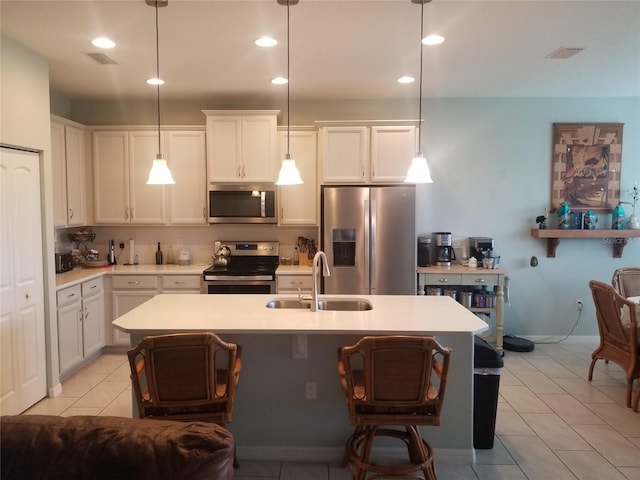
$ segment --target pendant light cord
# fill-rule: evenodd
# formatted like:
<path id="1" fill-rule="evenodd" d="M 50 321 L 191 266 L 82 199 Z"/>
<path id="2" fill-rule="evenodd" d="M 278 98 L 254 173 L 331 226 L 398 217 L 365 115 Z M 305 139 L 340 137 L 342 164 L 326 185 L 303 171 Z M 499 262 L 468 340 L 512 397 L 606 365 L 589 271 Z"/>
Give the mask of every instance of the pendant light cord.
<path id="1" fill-rule="evenodd" d="M 160 86 L 159 63 L 159 33 L 158 10 L 158 3 L 157 0 L 155 5 L 156 17 L 156 58 L 157 72 L 156 79 L 158 80 L 157 87 L 157 109 L 158 131 L 158 153 L 161 154 L 161 152 L 160 121 Z"/>
<path id="2" fill-rule="evenodd" d="M 289 11 L 290 7 L 290 3 L 288 0 L 287 5 L 287 158 L 291 157 L 290 156 L 290 37 L 290 15 Z"/>
<path id="3" fill-rule="evenodd" d="M 422 155 L 422 99 L 423 77 L 423 41 L 422 43 L 423 35 L 423 28 L 424 4 L 424 0 L 421 3 L 421 17 L 420 40 L 420 74 L 419 97 L 419 124 L 418 128 L 419 142 L 418 150 Z"/>

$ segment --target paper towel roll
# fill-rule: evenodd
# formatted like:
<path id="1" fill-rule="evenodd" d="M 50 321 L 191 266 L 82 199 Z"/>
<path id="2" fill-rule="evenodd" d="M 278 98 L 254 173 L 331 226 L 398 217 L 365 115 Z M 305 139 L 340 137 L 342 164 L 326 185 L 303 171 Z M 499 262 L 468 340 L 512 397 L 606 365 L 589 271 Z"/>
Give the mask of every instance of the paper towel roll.
<path id="1" fill-rule="evenodd" d="M 132 265 L 134 264 L 135 257 L 134 244 L 134 239 L 129 239 L 129 264 Z"/>

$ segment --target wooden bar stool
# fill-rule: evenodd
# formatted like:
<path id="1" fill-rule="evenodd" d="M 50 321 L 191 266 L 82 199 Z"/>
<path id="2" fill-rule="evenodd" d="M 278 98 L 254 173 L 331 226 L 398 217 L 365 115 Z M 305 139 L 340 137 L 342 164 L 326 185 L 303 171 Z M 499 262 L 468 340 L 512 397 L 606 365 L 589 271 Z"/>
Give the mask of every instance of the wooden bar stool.
<path id="1" fill-rule="evenodd" d="M 350 423 L 356 428 L 346 443 L 344 461 L 348 466 L 354 479 L 363 480 L 367 478 L 420 478 L 415 475 L 421 471 L 425 479 L 437 480 L 432 449 L 422 437 L 418 426 L 438 426 L 444 397 L 451 350 L 440 345 L 432 336 L 366 336 L 354 345 L 339 348 L 338 368 L 349 414 Z M 389 437 L 400 440 L 408 450 L 408 460 L 399 464 L 374 460 L 372 453 L 376 437 Z"/>

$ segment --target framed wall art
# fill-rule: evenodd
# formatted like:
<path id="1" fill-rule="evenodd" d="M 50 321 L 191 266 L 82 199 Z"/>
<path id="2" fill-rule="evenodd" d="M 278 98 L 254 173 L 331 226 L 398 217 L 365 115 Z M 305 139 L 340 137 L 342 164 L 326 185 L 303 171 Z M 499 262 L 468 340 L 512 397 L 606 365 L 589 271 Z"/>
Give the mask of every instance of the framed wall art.
<path id="1" fill-rule="evenodd" d="M 551 203 L 552 209 L 558 208 L 565 200 L 573 211 L 591 210 L 596 211 L 610 211 L 619 203 L 623 123 L 553 123 L 553 145 Z"/>

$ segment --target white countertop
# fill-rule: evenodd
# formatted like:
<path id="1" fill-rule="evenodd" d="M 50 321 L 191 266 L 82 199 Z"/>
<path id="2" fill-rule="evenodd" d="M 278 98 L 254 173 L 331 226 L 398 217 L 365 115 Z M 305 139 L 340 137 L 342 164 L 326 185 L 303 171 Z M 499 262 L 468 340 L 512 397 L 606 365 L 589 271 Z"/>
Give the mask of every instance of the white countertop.
<path id="1" fill-rule="evenodd" d="M 146 264 L 144 265 L 118 265 L 95 268 L 79 267 L 64 273 L 56 274 L 56 286 L 58 289 L 70 286 L 76 283 L 102 276 L 106 274 L 115 275 L 129 274 L 150 275 L 195 275 L 200 274 L 211 265 L 205 264 L 195 264 L 186 266 L 174 265 L 164 265 Z"/>
<path id="2" fill-rule="evenodd" d="M 264 306 L 271 298 L 297 298 L 292 296 L 274 295 L 205 295 L 191 294 L 177 295 L 161 294 L 156 296 L 115 320 L 112 324 L 124 332 L 136 334 L 154 334 L 191 331 L 214 331 L 218 333 L 301 333 L 334 334 L 431 334 L 460 333 L 477 334 L 489 329 L 486 323 L 448 296 L 360 295 L 356 297 L 347 295 L 320 295 L 320 299 L 335 298 L 364 298 L 372 303 L 373 309 L 369 311 L 324 311 L 312 312 L 306 309 L 271 309 Z"/>

